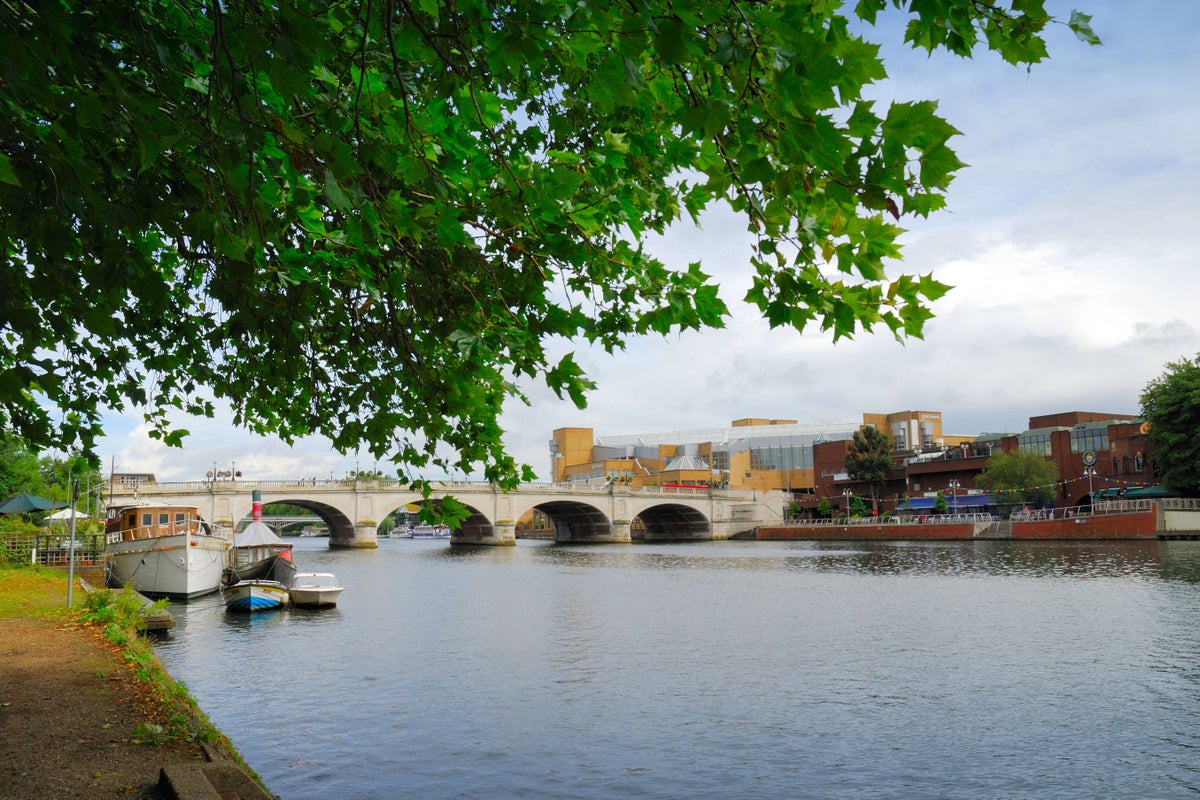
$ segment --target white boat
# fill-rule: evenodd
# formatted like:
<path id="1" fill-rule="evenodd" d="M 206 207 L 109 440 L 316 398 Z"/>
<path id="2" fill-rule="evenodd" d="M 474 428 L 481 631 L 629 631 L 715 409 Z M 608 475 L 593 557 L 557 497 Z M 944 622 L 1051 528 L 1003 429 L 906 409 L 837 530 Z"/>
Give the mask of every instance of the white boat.
<path id="1" fill-rule="evenodd" d="M 219 588 L 230 542 L 202 519 L 194 506 L 145 506 L 111 507 L 106 518 L 106 545 L 105 550 L 106 582 L 110 587 L 119 588 L 129 585 L 146 596 L 185 599 L 212 593 Z"/>
<path id="2" fill-rule="evenodd" d="M 323 572 L 296 573 L 289 590 L 290 598 L 293 605 L 300 606 L 335 606 L 339 596 L 343 590 L 333 573 Z"/>
<path id="3" fill-rule="evenodd" d="M 421 524 L 414 526 L 411 530 L 411 538 L 448 538 L 452 535 L 449 527 L 444 525 L 434 526 L 427 524 Z"/>
<path id="4" fill-rule="evenodd" d="M 227 610 L 236 611 L 253 612 L 281 608 L 289 602 L 289 590 L 285 585 L 276 581 L 260 579 L 243 580 L 221 590 Z"/>

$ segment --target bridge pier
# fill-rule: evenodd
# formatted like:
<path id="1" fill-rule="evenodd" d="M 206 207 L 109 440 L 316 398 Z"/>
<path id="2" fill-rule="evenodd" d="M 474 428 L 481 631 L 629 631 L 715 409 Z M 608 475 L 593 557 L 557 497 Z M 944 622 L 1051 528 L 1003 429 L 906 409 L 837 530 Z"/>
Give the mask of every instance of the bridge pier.
<path id="1" fill-rule="evenodd" d="M 515 520 L 501 520 L 489 526 L 477 525 L 465 525 L 461 528 L 452 532 L 450 545 L 475 546 L 516 546 L 515 532 L 516 528 Z"/>
<path id="2" fill-rule="evenodd" d="M 615 520 L 611 523 L 612 537 L 607 540 L 616 543 L 632 543 L 631 532 L 631 522 L 627 520 Z"/>
<path id="3" fill-rule="evenodd" d="M 377 530 L 375 523 L 356 524 L 353 529 L 353 537 L 345 537 L 340 531 L 330 531 L 329 546 L 333 548 L 373 549 L 378 547 Z"/>

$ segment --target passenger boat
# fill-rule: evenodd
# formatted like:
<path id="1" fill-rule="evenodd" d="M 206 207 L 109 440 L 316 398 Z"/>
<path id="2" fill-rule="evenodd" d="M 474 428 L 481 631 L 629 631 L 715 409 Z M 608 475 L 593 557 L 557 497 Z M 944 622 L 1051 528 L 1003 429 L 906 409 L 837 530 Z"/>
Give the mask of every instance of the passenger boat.
<path id="1" fill-rule="evenodd" d="M 411 538 L 448 538 L 452 535 L 449 527 L 444 525 L 434 526 L 427 524 L 421 524 L 414 526 L 411 530 Z"/>
<path id="2" fill-rule="evenodd" d="M 230 544 L 227 537 L 213 530 L 212 526 L 201 518 L 196 507 L 140 505 L 109 508 L 105 522 L 105 548 L 106 584 L 114 589 L 129 585 L 144 595 L 156 598 L 189 599 L 218 591 Z"/>
<path id="3" fill-rule="evenodd" d="M 327 572 L 308 572 L 296 574 L 290 587 L 289 593 L 292 604 L 298 606 L 308 606 L 319 607 L 336 605 L 339 596 L 344 588 L 339 584 L 335 575 Z"/>
<path id="4" fill-rule="evenodd" d="M 249 579 L 223 588 L 222 593 L 227 611 L 254 612 L 281 608 L 289 602 L 289 590 L 285 585 L 277 581 L 261 579 Z"/>

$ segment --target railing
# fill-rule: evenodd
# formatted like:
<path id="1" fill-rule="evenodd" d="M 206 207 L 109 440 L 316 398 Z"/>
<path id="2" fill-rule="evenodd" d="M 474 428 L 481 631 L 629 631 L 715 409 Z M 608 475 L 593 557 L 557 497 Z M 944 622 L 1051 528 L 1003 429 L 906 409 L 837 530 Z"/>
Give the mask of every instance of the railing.
<path id="1" fill-rule="evenodd" d="M 387 478 L 355 480 L 351 478 L 339 479 L 301 479 L 275 480 L 232 480 L 168 481 L 143 484 L 115 493 L 122 496 L 133 495 L 153 495 L 179 493 L 204 493 L 220 491 L 264 489 L 389 489 L 408 490 L 408 482 Z M 767 494 L 759 490 L 717 489 L 707 487 L 621 486 L 622 491 L 660 495 L 735 497 Z M 615 488 L 607 482 L 597 484 L 569 482 L 560 483 L 542 482 L 525 483 L 518 486 L 516 491 L 574 494 L 608 494 Z M 430 482 L 435 491 L 474 490 L 491 490 L 496 487 L 488 481 L 446 480 Z"/>
<path id="2" fill-rule="evenodd" d="M 1149 511 L 1154 508 L 1154 504 L 1161 501 L 1146 499 L 1136 499 L 1134 500 L 1104 500 L 1095 504 L 1092 509 L 1092 513 L 1096 515 L 1103 515 L 1133 513 Z"/>
<path id="3" fill-rule="evenodd" d="M 71 537 L 69 532 L 64 535 L 41 535 L 37 537 L 31 552 L 32 563 L 50 567 L 66 567 L 70 565 L 71 551 Z M 84 534 L 76 532 L 74 544 L 74 563 L 79 566 L 90 566 L 104 563 L 104 533 Z"/>
<path id="4" fill-rule="evenodd" d="M 1193 511 L 1200 510 L 1200 499 L 1196 498 L 1163 498 L 1156 501 L 1165 510 L 1174 510 Z M 1133 501 L 1136 502 L 1150 502 L 1148 501 Z"/>

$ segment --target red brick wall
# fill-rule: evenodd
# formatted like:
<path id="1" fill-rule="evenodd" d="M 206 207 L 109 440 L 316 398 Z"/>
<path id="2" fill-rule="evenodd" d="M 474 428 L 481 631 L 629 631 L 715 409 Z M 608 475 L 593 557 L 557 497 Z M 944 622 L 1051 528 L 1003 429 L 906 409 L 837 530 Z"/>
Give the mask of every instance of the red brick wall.
<path id="1" fill-rule="evenodd" d="M 972 524 L 891 525 L 842 525 L 762 527 L 757 529 L 757 540 L 838 541 L 886 541 L 971 539 L 974 529 Z"/>
<path id="2" fill-rule="evenodd" d="M 1012 529 L 1012 539 L 1153 539 L 1157 537 L 1156 511 L 1132 514 L 1084 516 L 1068 519 L 1014 523 Z"/>
<path id="3" fill-rule="evenodd" d="M 757 528 L 756 540 L 773 541 L 787 540 L 806 541 L 909 541 L 932 540 L 973 540 L 974 525 L 968 524 L 947 524 L 905 525 L 891 524 L 865 525 L 833 525 L 811 526 L 797 525 Z M 1157 513 L 1152 510 L 1146 512 L 1105 516 L 1080 516 L 1075 518 L 1013 523 L 1011 538 L 1015 540 L 1130 539 L 1155 539 L 1157 535 Z"/>

